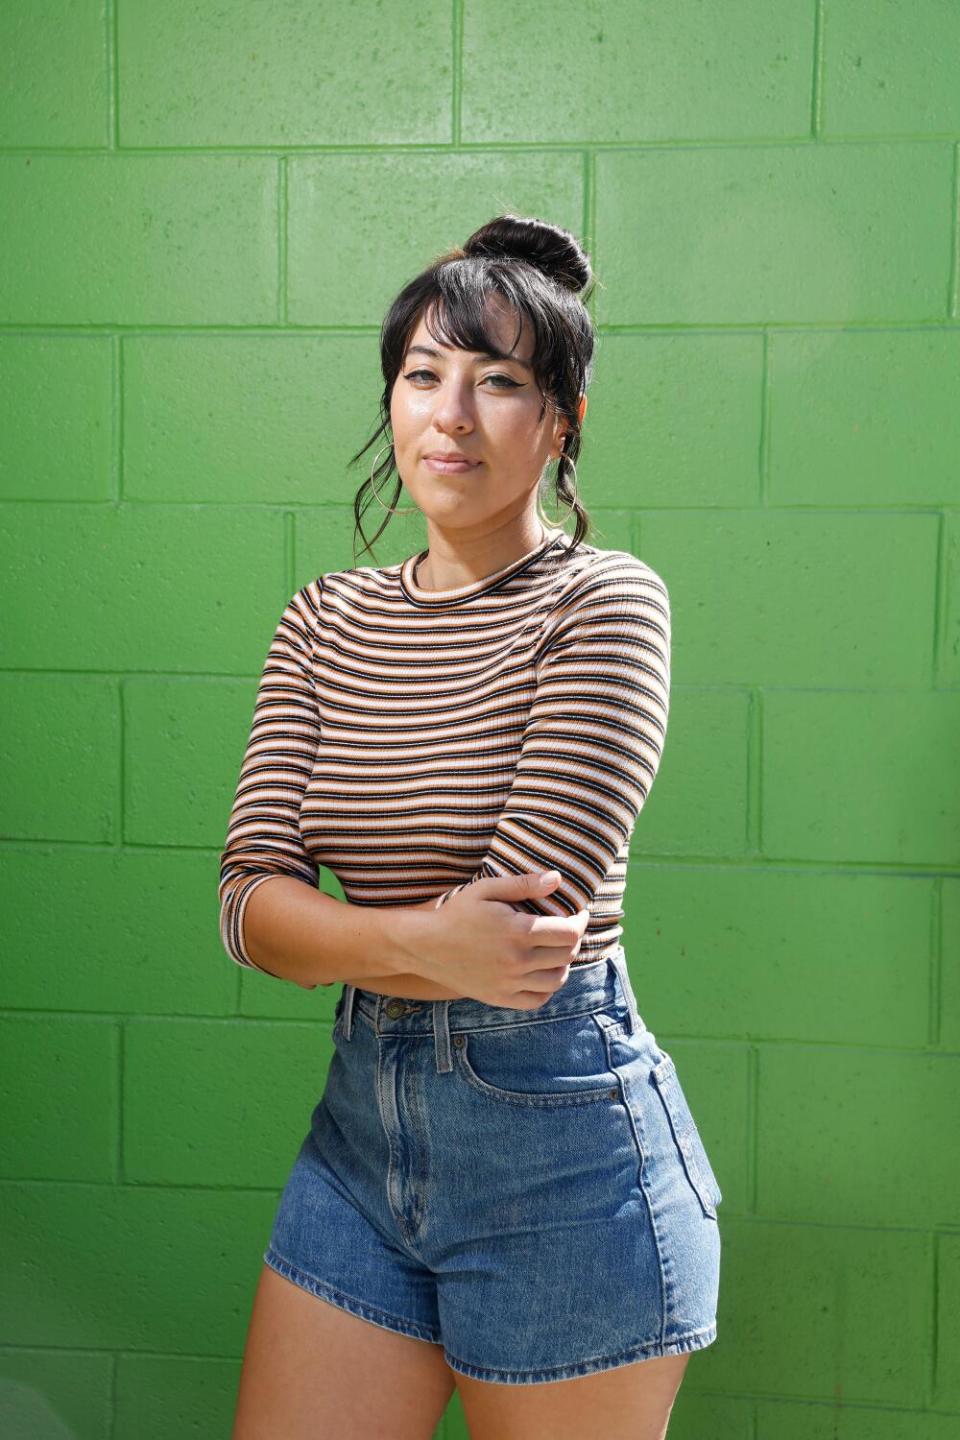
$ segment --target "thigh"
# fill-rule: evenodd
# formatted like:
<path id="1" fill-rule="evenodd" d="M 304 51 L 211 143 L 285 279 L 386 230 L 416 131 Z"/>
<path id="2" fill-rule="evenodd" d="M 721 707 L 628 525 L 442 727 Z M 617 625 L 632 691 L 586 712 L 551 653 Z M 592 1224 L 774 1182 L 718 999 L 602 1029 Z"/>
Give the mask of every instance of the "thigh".
<path id="1" fill-rule="evenodd" d="M 688 1353 L 656 1357 L 574 1379 L 533 1385 L 496 1384 L 456 1374 L 455 1379 L 472 1440 L 582 1440 L 586 1436 L 603 1436 L 605 1440 L 665 1440 L 670 1413 L 690 1357 Z"/>
<path id="2" fill-rule="evenodd" d="M 442 1346 L 380 1327 L 311 1294 L 264 1264 L 256 1291 L 243 1360 L 231 1440 L 312 1440 L 327 1434 L 341 1440 L 431 1440 L 455 1387 L 453 1377 L 444 1360 Z"/>

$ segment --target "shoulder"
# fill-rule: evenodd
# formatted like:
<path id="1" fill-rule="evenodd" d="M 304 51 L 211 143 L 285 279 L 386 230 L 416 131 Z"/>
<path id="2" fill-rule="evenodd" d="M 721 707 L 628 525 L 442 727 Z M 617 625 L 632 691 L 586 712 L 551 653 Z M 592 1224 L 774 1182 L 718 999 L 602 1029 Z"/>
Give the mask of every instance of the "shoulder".
<path id="1" fill-rule="evenodd" d="M 665 580 L 651 565 L 627 551 L 587 546 L 577 550 L 569 560 L 573 572 L 566 576 L 558 598 L 558 605 L 565 609 L 586 605 L 614 609 L 631 601 L 644 602 L 669 610 L 669 592 Z"/>
<path id="2" fill-rule="evenodd" d="M 612 642 L 621 650 L 638 654 L 653 648 L 666 655 L 670 645 L 670 616 L 668 591 L 662 577 L 648 564 L 624 550 L 604 550 L 591 546 L 576 551 L 561 568 L 560 588 L 553 594 L 541 635 L 538 662 L 549 652 L 559 653 L 572 646 L 582 650 L 608 651 Z"/>
<path id="3" fill-rule="evenodd" d="M 321 612 L 324 576 L 318 576 L 297 589 L 284 605 L 276 630 L 275 638 L 303 648 L 311 646 L 315 640 Z"/>
<path id="4" fill-rule="evenodd" d="M 325 576 L 321 575 L 310 580 L 293 593 L 286 608 L 305 617 L 315 617 L 319 616 L 323 601 L 323 592 Z"/>
<path id="5" fill-rule="evenodd" d="M 343 602 L 348 603 L 354 599 L 360 601 L 375 596 L 386 596 L 396 588 L 397 578 L 404 561 L 385 565 L 358 565 L 325 572 L 310 583 L 316 590 L 320 604 L 333 605 Z"/>

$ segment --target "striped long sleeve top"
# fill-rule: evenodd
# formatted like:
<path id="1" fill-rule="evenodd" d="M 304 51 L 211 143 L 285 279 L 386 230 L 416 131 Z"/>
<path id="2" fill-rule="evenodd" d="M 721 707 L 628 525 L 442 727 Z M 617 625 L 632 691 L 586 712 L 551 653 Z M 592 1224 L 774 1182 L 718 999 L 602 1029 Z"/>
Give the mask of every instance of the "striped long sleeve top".
<path id="1" fill-rule="evenodd" d="M 556 869 L 563 881 L 543 898 L 514 902 L 527 913 L 569 916 L 587 908 L 591 915 L 574 965 L 608 957 L 620 942 L 630 836 L 659 768 L 666 733 L 670 682 L 670 613 L 667 586 L 653 569 L 627 552 L 573 544 L 562 531 L 511 564 L 473 583 L 449 590 L 424 590 L 415 576 L 426 551 L 397 564 L 327 572 L 299 589 L 285 606 L 266 655 L 220 863 L 220 934 L 227 953 L 237 964 L 258 970 L 244 944 L 244 910 L 255 887 L 281 874 L 318 886 L 320 865 L 332 870 L 350 903 L 388 907 L 450 898 L 480 878 Z"/>

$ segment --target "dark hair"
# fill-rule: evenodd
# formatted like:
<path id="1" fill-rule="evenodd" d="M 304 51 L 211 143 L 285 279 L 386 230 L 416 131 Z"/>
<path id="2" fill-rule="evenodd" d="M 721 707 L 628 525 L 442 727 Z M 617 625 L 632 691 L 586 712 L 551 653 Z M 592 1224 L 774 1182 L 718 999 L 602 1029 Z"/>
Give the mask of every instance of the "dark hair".
<path id="1" fill-rule="evenodd" d="M 485 302 L 492 293 L 499 296 L 531 324 L 534 346 L 531 362 L 544 402 L 539 415 L 549 406 L 569 421 L 557 467 L 555 501 L 572 509 L 576 524 L 571 551 L 590 533 L 590 518 L 568 476 L 567 457 L 575 464 L 582 444 L 577 405 L 591 378 L 596 340 L 592 321 L 584 303 L 593 288 L 593 272 L 587 255 L 571 232 L 538 219 L 502 214 L 475 231 L 463 246 L 442 254 L 398 293 L 385 318 L 380 333 L 381 366 L 385 382 L 380 404 L 380 424 L 366 444 L 349 461 L 353 465 L 388 431 L 392 393 L 409 342 L 422 315 L 433 338 L 462 348 L 508 358 L 485 328 Z M 395 469 L 392 443 L 389 455 L 362 484 L 354 499 L 355 526 L 366 551 L 373 553 L 361 522 L 367 506 L 372 503 L 383 517 L 374 542 L 388 525 L 391 516 L 377 501 L 381 479 Z M 398 473 L 394 495 L 384 505 L 395 505 L 403 486 Z"/>

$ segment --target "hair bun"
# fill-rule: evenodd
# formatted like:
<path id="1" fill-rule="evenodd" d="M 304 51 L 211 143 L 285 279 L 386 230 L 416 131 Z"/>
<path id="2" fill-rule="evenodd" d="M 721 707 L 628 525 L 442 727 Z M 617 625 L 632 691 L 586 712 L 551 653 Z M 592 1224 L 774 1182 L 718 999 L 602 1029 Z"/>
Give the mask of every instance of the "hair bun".
<path id="1" fill-rule="evenodd" d="M 469 257 L 511 258 L 527 261 L 563 287 L 575 293 L 582 291 L 592 279 L 592 270 L 586 253 L 570 231 L 541 220 L 509 214 L 503 214 L 486 223 L 471 235 L 463 247 L 463 253 Z"/>

